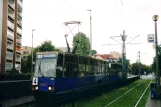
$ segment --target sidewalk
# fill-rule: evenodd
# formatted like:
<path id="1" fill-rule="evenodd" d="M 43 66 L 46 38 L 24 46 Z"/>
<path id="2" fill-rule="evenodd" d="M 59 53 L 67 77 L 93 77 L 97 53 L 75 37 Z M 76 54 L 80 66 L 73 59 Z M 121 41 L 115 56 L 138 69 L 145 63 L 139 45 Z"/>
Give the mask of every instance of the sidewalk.
<path id="1" fill-rule="evenodd" d="M 35 100 L 33 96 L 24 96 L 24 97 L 13 99 L 8 100 L 4 101 L 0 101 L 0 107 L 7 107 L 14 106 L 26 103 L 28 103 Z"/>
<path id="2" fill-rule="evenodd" d="M 144 107 L 161 107 L 161 100 L 151 100 L 150 95 L 149 93 L 149 96 L 147 100 L 146 106 Z"/>

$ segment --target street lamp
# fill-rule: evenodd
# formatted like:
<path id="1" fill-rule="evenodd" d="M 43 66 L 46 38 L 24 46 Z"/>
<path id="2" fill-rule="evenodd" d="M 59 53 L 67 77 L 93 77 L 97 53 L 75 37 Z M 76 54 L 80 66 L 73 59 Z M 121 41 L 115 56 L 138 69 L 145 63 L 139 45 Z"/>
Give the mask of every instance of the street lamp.
<path id="1" fill-rule="evenodd" d="M 31 75 L 33 71 L 33 33 L 35 30 L 36 29 L 32 29 L 32 60 L 31 64 L 32 62 L 31 67 Z"/>
<path id="2" fill-rule="evenodd" d="M 91 57 L 92 45 L 92 23 L 91 10 L 89 9 L 86 10 L 90 12 L 90 55 Z"/>
<path id="3" fill-rule="evenodd" d="M 158 54 L 158 47 L 157 34 L 157 22 L 159 18 L 159 16 L 158 15 L 154 15 L 153 18 L 152 18 L 155 23 L 155 41 L 156 55 L 156 73 L 157 75 L 156 78 L 157 85 L 159 88 L 160 84 L 160 76 L 159 67 Z"/>

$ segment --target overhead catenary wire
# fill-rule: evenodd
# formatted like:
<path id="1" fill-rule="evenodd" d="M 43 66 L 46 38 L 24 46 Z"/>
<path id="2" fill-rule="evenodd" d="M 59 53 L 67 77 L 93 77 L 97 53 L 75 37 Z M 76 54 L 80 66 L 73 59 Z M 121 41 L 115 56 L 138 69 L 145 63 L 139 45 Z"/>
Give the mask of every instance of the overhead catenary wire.
<path id="1" fill-rule="evenodd" d="M 122 17 L 123 18 L 124 18 L 122 13 L 115 0 L 113 0 L 116 6 Z"/>
<path id="2" fill-rule="evenodd" d="M 75 13 L 76 11 L 66 0 L 63 0 Z"/>

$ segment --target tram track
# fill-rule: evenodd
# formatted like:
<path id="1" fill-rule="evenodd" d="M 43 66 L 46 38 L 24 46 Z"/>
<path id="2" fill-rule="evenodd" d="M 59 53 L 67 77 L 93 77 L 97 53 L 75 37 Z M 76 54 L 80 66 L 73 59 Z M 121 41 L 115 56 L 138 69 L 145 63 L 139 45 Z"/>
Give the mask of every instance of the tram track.
<path id="1" fill-rule="evenodd" d="M 151 82 L 151 80 L 141 80 L 142 82 L 140 83 L 128 90 L 124 93 L 119 96 L 110 102 L 106 105 L 103 107 L 107 107 L 111 106 L 113 107 L 113 106 L 128 107 L 130 106 L 139 107 L 139 105 L 143 105 L 142 106 L 144 105 L 144 101 L 142 101 L 147 99 L 143 97 L 146 97 L 145 93 L 146 93 L 148 89 Z"/>
<path id="2" fill-rule="evenodd" d="M 133 87 L 129 90 L 127 91 L 123 94 L 115 99 L 111 102 L 104 106 L 105 107 L 107 107 L 116 101 L 120 98 L 122 97 L 131 91 L 135 88 L 139 86 L 142 82 L 140 82 L 140 83 Z"/>

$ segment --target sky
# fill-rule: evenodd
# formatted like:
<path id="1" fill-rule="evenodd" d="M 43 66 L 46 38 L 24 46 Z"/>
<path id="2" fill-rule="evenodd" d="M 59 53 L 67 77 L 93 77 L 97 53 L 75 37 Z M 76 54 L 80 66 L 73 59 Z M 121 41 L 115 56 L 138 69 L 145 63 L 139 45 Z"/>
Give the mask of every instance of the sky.
<path id="1" fill-rule="evenodd" d="M 153 47 L 153 43 L 148 43 L 147 38 L 147 34 L 154 34 L 154 22 L 151 17 L 155 14 L 161 16 L 161 0 L 23 0 L 23 18 L 22 22 L 23 26 L 22 33 L 23 37 L 22 38 L 22 46 L 32 46 L 32 29 L 36 29 L 33 33 L 33 46 L 35 47 L 39 45 L 46 40 L 51 40 L 53 44 L 57 47 L 66 47 L 66 43 L 65 40 L 64 35 L 70 31 L 63 23 L 69 21 L 80 21 L 81 23 L 79 26 L 79 31 L 85 33 L 90 38 L 90 13 L 86 10 L 91 8 L 92 24 L 92 49 L 96 49 L 99 54 L 106 54 L 112 51 L 116 51 L 121 53 L 122 51 L 121 45 L 109 45 L 101 46 L 107 44 L 119 44 L 109 37 L 116 36 L 120 36 L 125 29 L 125 35 L 127 35 L 126 44 L 135 37 L 138 36 L 138 37 L 129 43 L 142 43 L 133 45 L 129 44 L 126 45 L 126 58 L 130 60 L 131 63 L 135 63 L 138 58 L 138 51 L 140 51 L 141 62 L 148 65 L 151 64 L 155 55 L 155 50 Z M 161 43 L 161 37 L 160 39 L 161 30 L 159 31 L 161 23 L 161 19 L 157 20 L 158 26 L 158 42 Z M 68 37 L 68 41 L 70 46 L 72 45 L 72 40 L 73 36 L 71 33 Z M 78 31 L 78 26 L 71 32 L 75 35 Z M 122 42 L 120 37 L 115 37 L 113 38 L 122 43 Z M 75 25 L 69 25 L 69 28 L 72 29 Z"/>

